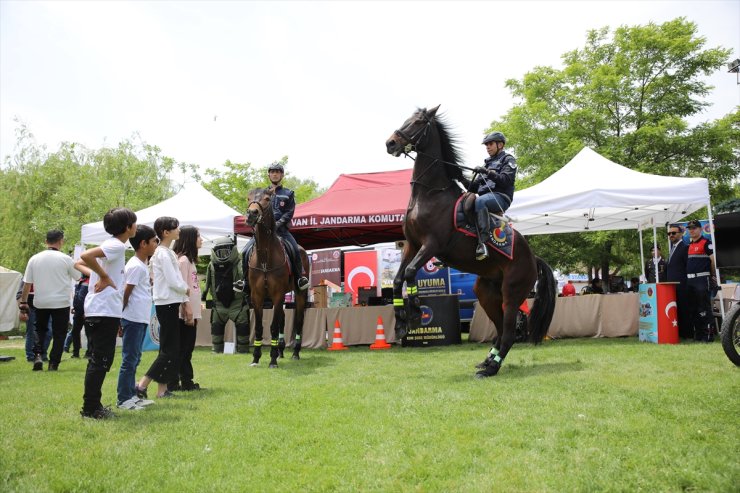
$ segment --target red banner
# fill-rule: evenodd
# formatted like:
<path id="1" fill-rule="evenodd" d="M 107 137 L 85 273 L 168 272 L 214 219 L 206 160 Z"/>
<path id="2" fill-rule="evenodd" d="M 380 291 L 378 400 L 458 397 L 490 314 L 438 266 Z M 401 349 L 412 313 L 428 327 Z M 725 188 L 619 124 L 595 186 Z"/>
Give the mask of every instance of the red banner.
<path id="1" fill-rule="evenodd" d="M 344 265 L 345 279 L 344 284 L 345 292 L 353 294 L 353 304 L 358 304 L 358 299 L 357 293 L 361 287 L 366 287 L 377 286 L 379 281 L 378 277 L 377 268 L 378 260 L 377 251 L 371 250 L 372 251 L 345 252 L 344 257 Z"/>
<path id="2" fill-rule="evenodd" d="M 339 286 L 341 282 L 341 265 L 342 251 L 338 249 L 313 252 L 311 255 L 311 285 L 320 285 L 325 280 Z"/>

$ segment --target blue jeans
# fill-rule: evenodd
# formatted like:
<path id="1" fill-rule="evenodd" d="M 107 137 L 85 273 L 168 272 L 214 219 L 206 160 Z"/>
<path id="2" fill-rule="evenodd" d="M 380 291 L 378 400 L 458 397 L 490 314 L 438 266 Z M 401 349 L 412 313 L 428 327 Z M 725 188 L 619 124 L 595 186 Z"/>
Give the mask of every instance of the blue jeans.
<path id="1" fill-rule="evenodd" d="M 491 192 L 480 195 L 476 198 L 475 207 L 476 212 L 487 208 L 489 212 L 496 214 L 502 214 L 507 210 L 510 205 L 510 201 L 509 197 L 501 193 L 495 192 Z"/>
<path id="2" fill-rule="evenodd" d="M 35 356 L 34 353 L 34 348 L 36 341 L 36 308 L 29 308 L 29 318 L 26 324 L 25 351 L 27 361 L 33 361 Z M 46 337 L 42 347 L 42 354 L 43 360 L 47 360 L 48 349 L 52 338 L 51 319 L 46 333 Z"/>
<path id="3" fill-rule="evenodd" d="M 122 346 L 122 361 L 119 372 L 117 391 L 117 396 L 119 404 L 135 396 L 136 375 L 136 371 L 141 359 L 143 341 L 149 324 L 121 319 L 121 325 L 123 329 Z"/>

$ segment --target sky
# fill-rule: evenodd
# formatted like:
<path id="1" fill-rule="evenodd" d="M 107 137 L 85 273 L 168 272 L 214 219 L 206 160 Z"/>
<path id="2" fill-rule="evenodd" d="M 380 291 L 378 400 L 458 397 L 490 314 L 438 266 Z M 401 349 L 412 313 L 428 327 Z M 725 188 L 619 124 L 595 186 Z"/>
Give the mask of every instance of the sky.
<path id="1" fill-rule="evenodd" d="M 24 122 L 40 144 L 53 151 L 63 142 L 77 142 L 91 149 L 113 145 L 136 134 L 175 160 L 215 169 L 228 160 L 262 166 L 288 155 L 287 173 L 328 186 L 342 173 L 377 172 L 411 167 L 411 160 L 386 154 L 385 141 L 417 107 L 439 107 L 460 141 L 466 163 L 478 165 L 487 154 L 480 143 L 486 129 L 516 103 L 504 83 L 508 79 L 518 79 L 538 65 L 561 68 L 561 55 L 584 46 L 589 29 L 661 23 L 682 16 L 696 23 L 707 47 L 731 48 L 729 61 L 740 57 L 740 0 L 665 1 L 300 1 L 80 1 L 0 0 L 0 157 L 14 154 L 18 121 Z M 713 105 L 692 123 L 721 118 L 740 104 L 740 87 L 735 76 L 724 69 L 706 79 L 715 88 L 707 99 Z"/>

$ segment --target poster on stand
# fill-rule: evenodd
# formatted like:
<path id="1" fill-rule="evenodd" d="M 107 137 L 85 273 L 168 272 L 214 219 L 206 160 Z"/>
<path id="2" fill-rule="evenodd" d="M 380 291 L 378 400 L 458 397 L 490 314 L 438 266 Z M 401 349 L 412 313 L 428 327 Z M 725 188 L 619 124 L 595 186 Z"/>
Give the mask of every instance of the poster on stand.
<path id="1" fill-rule="evenodd" d="M 417 272 L 416 278 L 418 293 L 421 296 L 443 295 L 450 294 L 449 281 L 449 267 L 438 267 L 436 257 L 432 257 L 429 261 L 420 268 Z"/>

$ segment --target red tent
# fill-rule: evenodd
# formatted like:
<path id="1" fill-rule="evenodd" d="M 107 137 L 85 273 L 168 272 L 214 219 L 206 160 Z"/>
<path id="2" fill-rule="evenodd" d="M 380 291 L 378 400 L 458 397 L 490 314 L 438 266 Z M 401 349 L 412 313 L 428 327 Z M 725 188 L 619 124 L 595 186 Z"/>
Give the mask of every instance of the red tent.
<path id="1" fill-rule="evenodd" d="M 402 225 L 409 200 L 412 169 L 404 169 L 395 171 L 341 175 L 322 196 L 297 206 L 292 220 L 291 231 L 299 244 L 307 249 L 313 249 L 352 245 L 365 245 L 403 239 Z M 237 234 L 251 235 L 251 229 L 244 223 L 244 216 L 239 216 L 234 218 L 234 227 Z"/>

